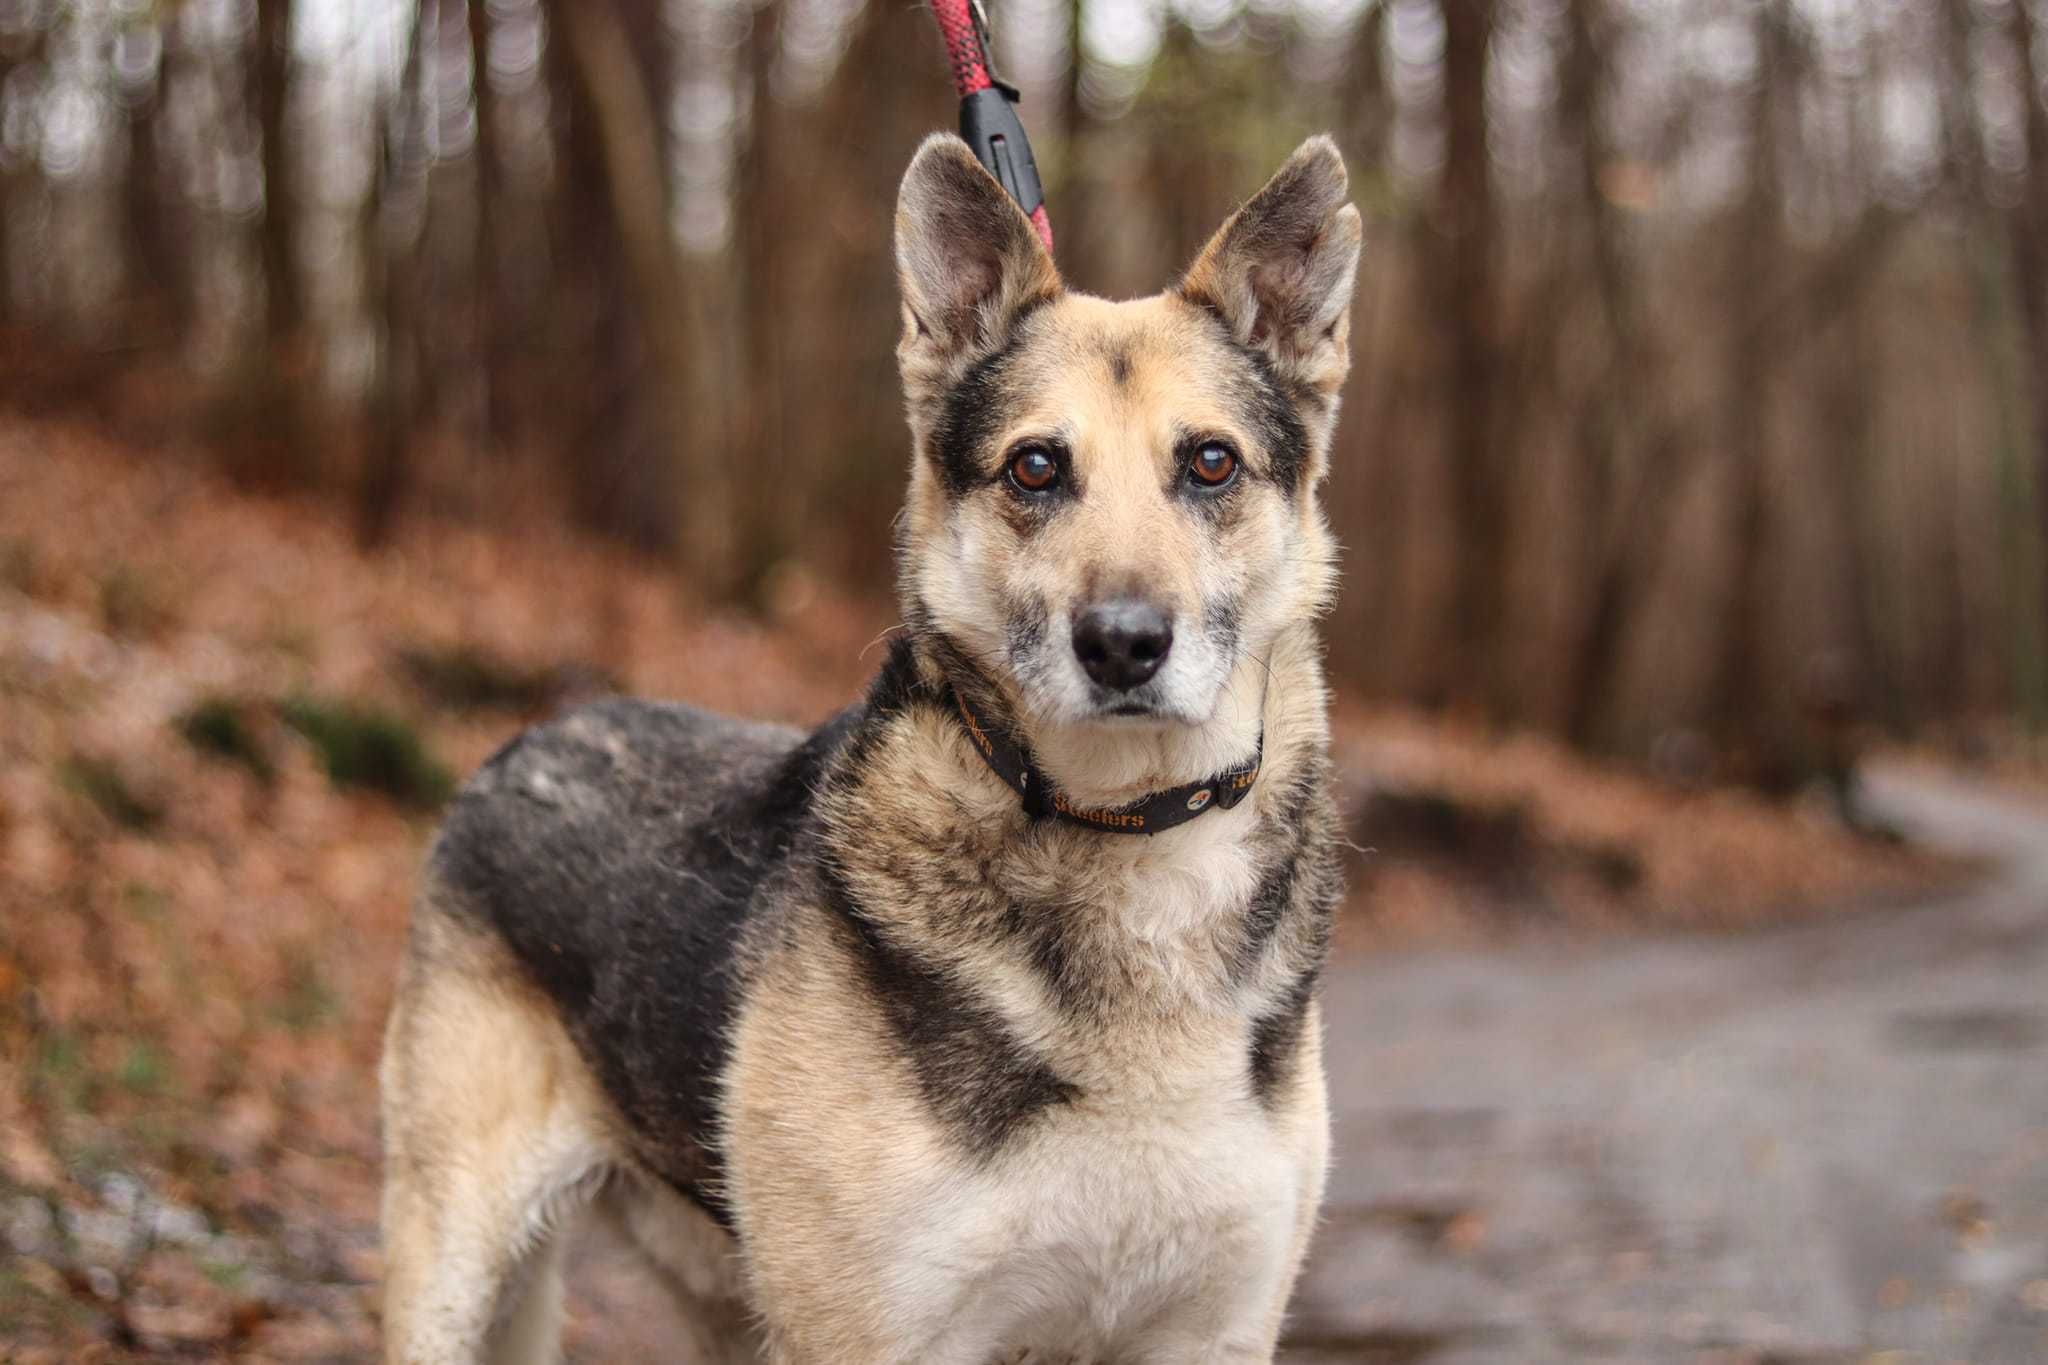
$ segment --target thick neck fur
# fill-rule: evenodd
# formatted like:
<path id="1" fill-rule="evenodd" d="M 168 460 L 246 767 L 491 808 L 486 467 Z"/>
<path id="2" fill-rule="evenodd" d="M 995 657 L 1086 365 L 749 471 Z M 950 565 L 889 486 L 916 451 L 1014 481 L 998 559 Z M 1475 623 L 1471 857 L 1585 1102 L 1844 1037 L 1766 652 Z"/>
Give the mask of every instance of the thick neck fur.
<path id="1" fill-rule="evenodd" d="M 1061 1075 L 1081 1080 L 1100 1066 L 1129 1066 L 1103 1053 L 1104 1043 L 1187 1052 L 1174 1064 L 1154 1055 L 1148 1075 L 1210 1085 L 1223 1078 L 1204 1069 L 1243 1072 L 1245 1027 L 1300 1013 L 1322 959 L 1336 886 L 1334 818 L 1327 790 L 1326 699 L 1313 627 L 1305 623 L 1280 633 L 1265 665 L 1249 661 L 1213 724 L 1181 734 L 1021 735 L 1045 769 L 1076 800 L 1113 804 L 1210 773 L 1246 757 L 1264 726 L 1266 764 L 1246 801 L 1151 837 L 1108 833 L 1026 816 L 1018 796 L 988 770 L 945 699 L 944 640 L 913 635 L 899 642 L 820 797 L 827 862 L 862 930 L 929 960 L 923 964 L 949 981 L 975 983 L 979 998 L 1021 1042 L 1047 1056 Z"/>

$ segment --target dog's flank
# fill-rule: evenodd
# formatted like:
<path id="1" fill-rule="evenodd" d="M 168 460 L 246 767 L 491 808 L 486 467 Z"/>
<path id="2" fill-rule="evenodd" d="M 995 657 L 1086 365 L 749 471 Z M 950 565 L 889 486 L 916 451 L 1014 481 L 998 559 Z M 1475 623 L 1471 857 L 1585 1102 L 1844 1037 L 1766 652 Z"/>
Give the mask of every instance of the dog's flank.
<path id="1" fill-rule="evenodd" d="M 1320 1196 L 1328 1149 L 1316 993 L 1340 882 L 1316 619 L 1333 589 L 1333 549 L 1316 499 L 1347 356 L 1347 307 L 1360 236 L 1334 147 L 1314 140 L 1222 228 L 1175 290 L 1121 305 L 1067 292 L 1031 227 L 956 139 L 933 138 L 907 173 L 896 222 L 905 324 L 899 349 L 914 453 L 898 555 L 905 626 L 864 699 L 809 735 L 674 706 L 619 700 L 581 709 L 515 740 L 484 766 L 455 805 L 430 857 L 386 1046 L 387 1343 L 392 1360 L 553 1359 L 560 1226 L 588 1207 L 616 1220 L 685 1307 L 704 1359 L 794 1362 L 1269 1361 Z M 1234 805 L 1196 795 L 1199 817 L 1153 834 L 1048 818 L 1060 806 L 1107 813 L 1219 773 L 1251 770 L 1258 776 Z M 1032 764 L 1024 798 L 984 762 L 990 730 Z"/>

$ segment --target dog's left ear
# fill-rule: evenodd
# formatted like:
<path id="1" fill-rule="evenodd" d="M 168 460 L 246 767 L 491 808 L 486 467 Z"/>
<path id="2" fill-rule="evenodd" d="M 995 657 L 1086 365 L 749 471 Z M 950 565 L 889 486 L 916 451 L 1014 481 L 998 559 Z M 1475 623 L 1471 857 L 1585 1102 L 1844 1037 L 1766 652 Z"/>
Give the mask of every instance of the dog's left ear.
<path id="1" fill-rule="evenodd" d="M 1000 348 L 1016 321 L 1031 308 L 1061 294 L 1061 278 L 1029 219 L 959 137 L 935 133 L 921 145 L 901 184 L 895 224 L 895 251 L 904 309 L 904 334 L 898 353 L 908 379 L 951 379 L 970 362 Z"/>
<path id="2" fill-rule="evenodd" d="M 1359 210 L 1345 202 L 1348 175 L 1334 141 L 1325 134 L 1305 141 L 1262 189 L 1220 228 L 1180 283 L 1180 295 L 1217 315 L 1240 343 L 1264 351 L 1282 380 L 1327 394 L 1335 392 L 1348 370 L 1349 313 L 1362 239 Z"/>

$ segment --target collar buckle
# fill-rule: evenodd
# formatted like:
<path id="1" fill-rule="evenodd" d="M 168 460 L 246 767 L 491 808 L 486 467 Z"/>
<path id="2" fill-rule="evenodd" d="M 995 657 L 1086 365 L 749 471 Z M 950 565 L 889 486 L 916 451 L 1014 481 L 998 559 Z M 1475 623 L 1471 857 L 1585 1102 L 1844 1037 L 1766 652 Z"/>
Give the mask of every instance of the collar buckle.
<path id="1" fill-rule="evenodd" d="M 1229 772 L 1219 777 L 1216 783 L 1217 790 L 1216 803 L 1220 808 L 1227 810 L 1235 808 L 1247 797 L 1255 784 L 1261 768 L 1259 761 L 1255 760 L 1250 766 Z"/>

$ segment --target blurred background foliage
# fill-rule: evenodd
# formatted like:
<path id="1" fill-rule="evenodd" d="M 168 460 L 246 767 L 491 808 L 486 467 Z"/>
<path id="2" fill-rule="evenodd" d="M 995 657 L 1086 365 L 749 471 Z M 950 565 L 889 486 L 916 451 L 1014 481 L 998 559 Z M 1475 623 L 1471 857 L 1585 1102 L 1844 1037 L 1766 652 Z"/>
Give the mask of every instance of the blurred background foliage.
<path id="1" fill-rule="evenodd" d="M 1328 501 L 1347 553 L 1331 647 L 1343 688 L 1547 731 L 1673 772 L 1783 786 L 1832 769 L 1860 735 L 1936 732 L 2048 712 L 2048 49 L 2042 0 L 996 0 L 999 64 L 1024 90 L 1064 272 L 1076 287 L 1115 295 L 1158 289 L 1304 133 L 1336 131 L 1369 223 L 1347 404 Z M 894 184 L 919 136 L 955 118 L 938 41 L 921 6 L 899 0 L 0 0 L 0 406 L 28 413 L 92 413 L 168 459 L 198 450 L 240 481 L 337 499 L 372 546 L 408 516 L 559 517 L 663 556 L 708 598 L 770 613 L 828 579 L 888 592 L 888 543 L 907 453 L 891 354 L 898 325 L 889 248 Z"/>

